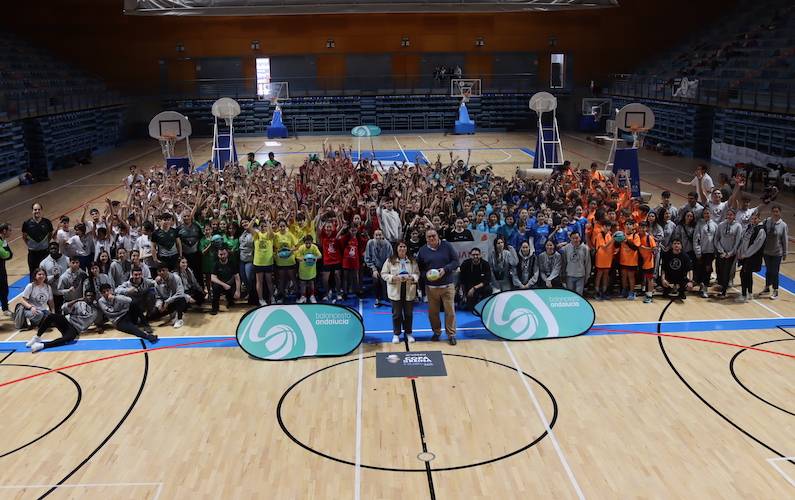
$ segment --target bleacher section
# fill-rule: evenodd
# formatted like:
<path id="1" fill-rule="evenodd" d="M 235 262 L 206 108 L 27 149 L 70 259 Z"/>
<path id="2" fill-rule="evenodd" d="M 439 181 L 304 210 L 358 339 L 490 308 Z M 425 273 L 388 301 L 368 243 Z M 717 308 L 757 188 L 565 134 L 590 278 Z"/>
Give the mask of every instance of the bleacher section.
<path id="1" fill-rule="evenodd" d="M 722 109 L 716 112 L 714 124 L 714 141 L 751 149 L 773 157 L 786 158 L 795 158 L 795 116 L 773 115 L 734 110 Z"/>
<path id="2" fill-rule="evenodd" d="M 35 176 L 44 177 L 51 170 L 66 168 L 73 165 L 78 161 L 88 160 L 95 151 L 117 145 L 121 141 L 126 108 L 122 106 L 108 107 L 34 118 L 25 121 L 25 144 L 30 155 L 30 165 Z"/>
<path id="3" fill-rule="evenodd" d="M 425 95 L 336 96 L 296 97 L 281 102 L 284 122 L 291 134 L 346 134 L 357 125 L 377 125 L 385 132 L 432 131 L 451 130 L 457 117 L 460 99 L 443 95 Z M 480 98 L 474 98 L 467 104 L 470 116 L 476 121 L 479 130 L 508 130 L 531 129 L 534 125 L 534 115 L 528 108 L 529 94 L 487 94 Z M 177 111 L 190 118 L 195 136 L 212 136 L 213 118 L 209 110 L 214 100 L 210 99 L 164 100 L 163 108 Z M 236 134 L 263 135 L 272 115 L 272 108 L 270 102 L 251 99 L 238 99 L 242 113 L 235 121 Z"/>
<path id="4" fill-rule="evenodd" d="M 737 107 L 753 110 L 788 112 L 795 110 L 795 43 L 795 4 L 790 0 L 761 0 L 753 2 L 740 2 L 737 9 L 727 12 L 710 27 L 694 37 L 692 41 L 674 49 L 662 57 L 639 69 L 632 75 L 625 75 L 612 84 L 610 92 L 618 95 L 689 101 L 721 106 Z M 682 77 L 699 81 L 696 97 L 681 98 L 673 96 Z"/>
<path id="5" fill-rule="evenodd" d="M 7 33 L 0 33 L 0 108 L 0 120 L 7 120 L 31 117 L 121 103 L 120 95 L 108 90 L 102 82 L 79 71 L 42 50 L 35 48 Z"/>
<path id="6" fill-rule="evenodd" d="M 28 152 L 24 145 L 23 128 L 19 122 L 9 122 L 7 123 L 0 123 L 0 182 L 17 176 L 24 172 L 29 166 L 29 159 Z"/>

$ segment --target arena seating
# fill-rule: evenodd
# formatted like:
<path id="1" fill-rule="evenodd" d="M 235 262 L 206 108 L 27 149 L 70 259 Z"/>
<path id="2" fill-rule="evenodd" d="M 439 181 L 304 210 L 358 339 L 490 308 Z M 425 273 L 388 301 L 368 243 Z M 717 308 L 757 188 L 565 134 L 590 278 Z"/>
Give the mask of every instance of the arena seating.
<path id="1" fill-rule="evenodd" d="M 126 110 L 124 106 L 115 106 L 40 117 L 25 121 L 25 144 L 30 154 L 30 162 L 34 175 L 45 176 L 51 170 L 66 168 L 73 165 L 77 162 L 89 159 L 93 152 L 117 145 L 122 138 L 123 126 Z"/>
<path id="2" fill-rule="evenodd" d="M 789 158 L 795 157 L 795 117 L 791 116 L 765 114 L 726 109 L 721 109 L 716 111 L 714 123 L 714 140 L 737 146 L 748 148 L 774 157 Z"/>
<path id="3" fill-rule="evenodd" d="M 0 33 L 0 101 L 4 108 L 5 115 L 3 119 L 25 118 L 88 108 L 122 102 L 121 97 L 116 93 L 109 91 L 102 82 L 83 73 L 44 51 L 36 48 L 7 33 Z"/>
<path id="4" fill-rule="evenodd" d="M 699 85 L 696 102 L 755 110 L 791 112 L 795 105 L 791 102 L 795 89 L 795 7 L 790 0 L 761 0 L 757 2 L 740 2 L 736 10 L 729 11 L 709 28 L 695 36 L 690 42 L 675 48 L 665 55 L 640 68 L 632 75 L 627 75 L 612 84 L 610 92 L 618 95 L 673 99 L 680 77 L 698 80 Z"/>
<path id="5" fill-rule="evenodd" d="M 19 122 L 0 123 L 0 182 L 19 175 L 27 169 L 29 165 L 29 158 L 27 149 L 25 147 L 23 136 L 23 128 Z"/>

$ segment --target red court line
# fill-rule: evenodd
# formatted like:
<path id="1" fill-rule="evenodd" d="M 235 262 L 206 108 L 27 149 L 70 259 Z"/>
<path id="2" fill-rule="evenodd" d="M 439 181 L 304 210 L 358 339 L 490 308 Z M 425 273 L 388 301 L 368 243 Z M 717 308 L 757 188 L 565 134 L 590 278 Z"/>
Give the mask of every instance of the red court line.
<path id="1" fill-rule="evenodd" d="M 666 337 L 689 340 L 721 345 L 743 349 L 757 351 L 779 356 L 787 357 L 795 359 L 795 355 L 791 354 L 738 344 L 709 339 L 671 334 L 646 332 L 629 330 L 617 329 L 592 328 L 592 330 L 621 333 L 627 333 L 661 337 Z"/>
<path id="2" fill-rule="evenodd" d="M 16 379 L 0 383 L 0 388 L 16 383 L 63 370 L 99 362 L 143 353 L 202 344 L 224 342 L 237 338 L 231 336 L 223 338 L 199 341 L 177 344 L 169 346 L 158 347 L 150 349 L 142 349 L 104 357 L 64 366 L 52 369 Z"/>

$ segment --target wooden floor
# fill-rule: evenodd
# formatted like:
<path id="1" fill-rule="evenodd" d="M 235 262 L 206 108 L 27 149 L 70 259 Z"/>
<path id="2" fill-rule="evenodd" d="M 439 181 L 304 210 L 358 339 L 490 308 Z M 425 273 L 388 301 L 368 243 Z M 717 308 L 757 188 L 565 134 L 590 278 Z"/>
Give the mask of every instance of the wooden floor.
<path id="1" fill-rule="evenodd" d="M 366 344 L 349 357 L 278 362 L 254 362 L 236 347 L 170 348 L 141 353 L 128 350 L 47 351 L 33 355 L 17 347 L 31 332 L 16 333 L 5 318 L 0 325 L 0 498 L 93 498 L 391 499 L 404 498 L 468 499 L 603 498 L 795 498 L 795 463 L 779 459 L 795 455 L 795 296 L 783 291 L 780 301 L 760 300 L 740 305 L 730 301 L 689 299 L 684 303 L 596 302 L 597 324 L 624 324 L 623 332 L 525 344 L 466 339 L 454 347 L 418 341 L 411 350 L 444 350 L 448 377 L 416 380 L 418 406 L 408 379 L 375 379 L 374 352 L 405 349 L 403 345 Z M 131 161 L 143 166 L 159 161 L 157 143 L 132 143 L 96 159 L 93 165 L 56 173 L 52 181 L 0 194 L 0 220 L 12 222 L 16 236 L 33 200 L 41 200 L 47 217 L 77 212 L 83 202 L 122 197 L 117 186 Z M 507 173 L 531 158 L 518 148 L 533 148 L 534 136 L 515 133 L 463 137 L 399 135 L 375 138 L 376 150 L 421 151 L 431 160 L 444 148 L 473 148 L 473 161 L 490 161 Z M 655 194 L 666 188 L 676 193 L 678 205 L 686 192 L 672 180 L 689 176 L 696 162 L 643 152 L 642 188 Z M 772 318 L 771 328 L 680 332 L 689 339 L 631 333 L 662 317 L 664 322 Z M 160 337 L 232 335 L 243 308 L 213 316 L 187 315 L 184 329 L 159 328 Z M 324 137 L 281 140 L 281 146 L 264 146 L 264 138 L 238 139 L 238 152 L 273 150 L 284 164 L 295 165 L 310 151 L 319 151 Z M 607 151 L 571 134 L 562 138 L 567 157 L 585 164 L 606 158 Z M 7 266 L 13 282 L 26 272 L 22 240 L 11 244 L 17 257 Z M 422 421 L 427 449 L 435 455 L 429 471 L 417 455 L 422 451 L 418 415 Z M 194 141 L 196 158 L 209 156 L 207 142 Z M 784 194 L 785 218 L 791 221 L 795 199 Z M 4 385 L 11 381 L 69 365 L 65 370 Z M 348 138 L 327 138 L 327 143 L 352 143 Z M 101 337 L 89 332 L 78 344 Z M 795 277 L 791 263 L 782 272 Z M 103 337 L 122 337 L 111 329 Z"/>

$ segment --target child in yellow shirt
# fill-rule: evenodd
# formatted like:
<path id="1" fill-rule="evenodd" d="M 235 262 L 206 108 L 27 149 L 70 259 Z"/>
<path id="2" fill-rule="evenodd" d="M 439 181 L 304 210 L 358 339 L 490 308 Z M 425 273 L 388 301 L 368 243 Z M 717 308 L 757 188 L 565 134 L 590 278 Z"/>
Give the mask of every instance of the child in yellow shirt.
<path id="1" fill-rule="evenodd" d="M 298 273 L 300 288 L 300 297 L 297 301 L 298 304 L 306 303 L 308 297 L 310 303 L 317 303 L 315 295 L 314 283 L 317 276 L 317 260 L 321 259 L 322 255 L 319 249 L 313 242 L 313 237 L 310 235 L 305 235 L 303 239 L 304 243 L 295 250 L 294 255 L 299 264 L 298 267 Z"/>

